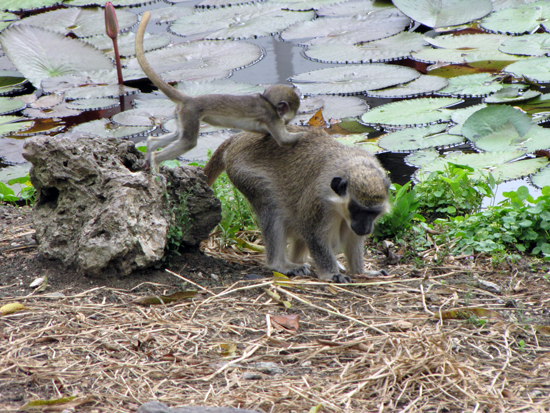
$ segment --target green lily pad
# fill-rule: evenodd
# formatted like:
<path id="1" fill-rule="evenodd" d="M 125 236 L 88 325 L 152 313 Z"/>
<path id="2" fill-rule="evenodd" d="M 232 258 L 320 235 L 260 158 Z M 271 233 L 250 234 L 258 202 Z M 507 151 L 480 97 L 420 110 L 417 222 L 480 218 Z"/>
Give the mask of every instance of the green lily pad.
<path id="1" fill-rule="evenodd" d="M 60 4 L 63 0 L 24 0 L 26 1 L 18 0 L 2 0 L 1 9 L 8 11 L 27 11 L 51 7 Z"/>
<path id="2" fill-rule="evenodd" d="M 518 55 L 539 56 L 547 56 L 550 52 L 550 34 L 546 33 L 536 34 L 526 35 L 510 39 L 504 42 L 499 48 L 500 51 L 505 53 Z"/>
<path id="3" fill-rule="evenodd" d="M 359 116 L 367 110 L 368 106 L 365 100 L 359 98 L 346 96 L 347 97 L 326 95 L 319 95 L 305 99 L 301 102 L 298 115 L 290 123 L 297 124 L 307 123 L 314 114 L 321 110 L 326 121 L 337 120 Z"/>
<path id="4" fill-rule="evenodd" d="M 435 28 L 459 25 L 465 23 L 480 19 L 492 11 L 492 2 L 489 0 L 393 0 L 394 5 L 410 18 L 427 26 Z"/>
<path id="5" fill-rule="evenodd" d="M 120 57 L 135 56 L 135 41 L 136 35 L 132 32 L 127 33 L 123 33 L 117 36 L 117 40 Z M 81 39 L 107 54 L 109 57 L 114 58 L 114 46 L 111 38 L 106 35 L 100 35 Z M 151 35 L 147 32 L 144 36 L 143 48 L 146 52 L 162 48 L 170 44 L 170 40 L 169 37 L 162 35 Z"/>
<path id="6" fill-rule="evenodd" d="M 79 115 L 82 111 L 68 108 L 66 102 L 58 105 L 45 109 L 26 108 L 23 112 L 25 116 L 39 118 L 61 118 L 66 117 L 75 116 Z"/>
<path id="7" fill-rule="evenodd" d="M 211 39 L 238 39 L 253 38 L 270 35 L 280 32 L 296 22 L 313 19 L 315 15 L 313 11 L 298 12 L 286 10 L 282 10 L 280 5 L 269 3 L 257 3 L 231 7 L 211 9 L 203 11 L 198 11 L 191 15 L 180 17 L 169 27 L 172 33 L 182 36 L 205 34 L 202 38 Z"/>
<path id="8" fill-rule="evenodd" d="M 101 52 L 94 48 L 77 40 L 68 38 L 56 33 L 36 27 L 24 25 L 7 28 L 0 33 L 0 44 L 11 62 L 36 88 L 40 88 L 42 79 L 91 70 L 112 69 L 113 65 L 110 59 Z"/>
<path id="9" fill-rule="evenodd" d="M 102 0 L 64 0 L 63 4 L 67 6 L 75 6 L 79 7 L 94 6 L 104 6 L 105 2 Z M 157 0 L 111 0 L 111 3 L 116 7 L 131 6 L 135 6 L 152 3 Z M 117 12 L 117 18 L 118 16 L 118 10 Z"/>
<path id="10" fill-rule="evenodd" d="M 520 34 L 534 32 L 540 27 L 540 22 L 549 17 L 549 5 L 544 2 L 538 2 L 535 4 L 528 4 L 520 5 L 514 8 L 508 8 L 496 11 L 482 20 L 480 26 L 485 30 L 498 33 Z"/>
<path id="11" fill-rule="evenodd" d="M 495 105 L 479 110 L 474 113 L 467 119 L 462 128 L 462 134 L 468 139 L 474 143 L 484 136 L 488 135 L 496 131 L 502 126 L 510 122 L 518 132 L 520 136 L 524 136 L 535 124 L 528 115 L 519 110 L 506 105 Z"/>
<path id="12" fill-rule="evenodd" d="M 393 4 L 381 2 L 374 0 L 349 0 L 345 2 L 345 6 L 343 7 L 342 3 L 327 5 L 322 7 L 317 10 L 317 15 L 320 17 L 340 17 L 347 16 L 366 15 L 374 11 L 378 11 L 382 8 L 388 8 L 393 9 Z"/>
<path id="13" fill-rule="evenodd" d="M 517 102 L 529 100 L 538 96 L 542 93 L 534 90 L 528 90 L 524 91 L 519 87 L 511 86 L 509 87 L 505 87 L 492 95 L 484 99 L 484 102 L 489 103 L 502 103 Z"/>
<path id="14" fill-rule="evenodd" d="M 176 104 L 164 96 L 163 98 L 151 99 L 134 99 L 133 103 L 136 110 L 137 109 L 142 109 L 148 112 L 150 116 L 163 119 L 167 119 L 175 117 Z"/>
<path id="15" fill-rule="evenodd" d="M 30 128 L 34 125 L 34 121 L 30 120 L 27 118 L 18 116 L 10 115 L 0 116 L 0 137 L 3 136 L 9 135 L 13 133 L 22 131 L 26 130 Z"/>
<path id="16" fill-rule="evenodd" d="M 150 10 L 151 15 L 150 20 L 152 21 L 156 21 L 159 23 L 167 23 L 172 22 L 176 20 L 181 17 L 187 16 L 192 14 L 195 12 L 195 8 L 191 7 L 177 7 L 169 6 L 156 9 Z"/>
<path id="17" fill-rule="evenodd" d="M 527 132 L 522 136 L 511 122 L 507 122 L 493 132 L 484 136 L 475 142 L 476 147 L 484 151 L 520 150 L 527 152 L 533 152 L 540 149 L 546 149 L 550 148 L 550 130 L 535 125 Z"/>
<path id="18" fill-rule="evenodd" d="M 75 100 L 71 101 L 66 104 L 68 108 L 84 111 L 92 110 L 105 109 L 117 106 L 120 104 L 120 100 L 116 98 L 91 98 L 89 99 L 79 100 Z"/>
<path id="19" fill-rule="evenodd" d="M 483 103 L 471 106 L 464 108 L 454 110 L 451 115 L 451 121 L 455 124 L 449 128 L 447 132 L 451 134 L 462 135 L 462 127 L 465 121 L 475 112 L 488 106 L 487 104 Z"/>
<path id="20" fill-rule="evenodd" d="M 455 77 L 448 79 L 449 85 L 445 88 L 438 91 L 439 95 L 459 96 L 470 97 L 477 97 L 486 96 L 492 93 L 494 93 L 503 88 L 503 85 L 499 81 L 499 77 L 486 73 L 479 73 L 477 74 L 473 74 Z"/>
<path id="21" fill-rule="evenodd" d="M 330 39 L 330 43 L 351 44 L 376 40 L 395 35 L 404 30 L 410 23 L 410 19 L 397 11 L 396 9 L 380 9 L 367 15 L 361 16 L 340 17 L 327 19 L 320 18 L 312 21 L 306 21 L 297 23 L 284 30 L 281 34 L 281 38 L 285 41 L 303 39 L 308 39 L 315 37 L 321 39 Z M 314 41 L 313 44 L 319 44 Z"/>
<path id="22" fill-rule="evenodd" d="M 105 33 L 105 13 L 103 9 L 99 8 L 86 9 L 74 8 L 68 8 L 64 9 L 59 9 L 34 15 L 21 20 L 21 24 L 39 27 L 51 31 L 61 33 L 65 35 L 71 33 L 78 37 L 86 37 Z M 118 10 L 116 13 L 118 22 L 119 30 L 124 31 L 129 29 L 137 23 L 138 19 L 136 14 L 126 10 Z"/>
<path id="23" fill-rule="evenodd" d="M 318 94 L 358 94 L 368 90 L 375 90 L 410 81 L 420 76 L 420 73 L 413 69 L 407 67 L 374 63 L 376 64 L 354 65 L 349 65 L 338 67 L 328 68 L 302 73 L 294 76 L 290 79 L 305 95 Z"/>
<path id="24" fill-rule="evenodd" d="M 252 84 L 235 82 L 227 79 L 217 80 L 206 82 L 193 82 L 187 81 L 178 83 L 174 86 L 179 90 L 191 96 L 197 96 L 207 94 L 220 94 L 243 95 L 258 93 L 264 93 L 265 87 Z"/>
<path id="25" fill-rule="evenodd" d="M 368 92 L 368 96 L 372 97 L 389 98 L 401 98 L 419 96 L 433 93 L 444 88 L 448 85 L 448 81 L 446 79 L 433 76 L 420 75 L 420 77 L 408 83 L 385 89 Z"/>
<path id="26" fill-rule="evenodd" d="M 520 178 L 535 173 L 543 167 L 548 164 L 548 160 L 544 158 L 526 159 L 514 162 L 512 160 L 522 157 L 526 153 L 523 151 L 500 151 L 496 152 L 490 152 L 470 154 L 454 153 L 450 153 L 444 158 L 438 158 L 423 166 L 415 172 L 415 179 L 422 180 L 426 178 L 431 172 L 444 170 L 445 166 L 448 162 L 469 166 L 475 169 L 474 178 L 491 173 L 497 181 L 506 181 Z"/>
<path id="27" fill-rule="evenodd" d="M 413 128 L 408 128 L 384 135 L 378 140 L 378 145 L 383 148 L 393 152 L 412 151 L 433 147 L 442 147 L 455 145 L 463 142 L 464 138 L 461 136 L 442 133 L 446 128 L 447 124 L 438 124 L 425 127 Z"/>
<path id="28" fill-rule="evenodd" d="M 372 109 L 361 117 L 362 122 L 369 125 L 378 124 L 396 126 L 418 126 L 441 122 L 447 122 L 451 119 L 452 110 L 444 108 L 463 102 L 461 99 L 449 98 L 419 98 L 385 104 Z"/>
<path id="29" fill-rule="evenodd" d="M 467 34 L 458 36 L 448 35 L 443 35 L 433 38 L 425 37 L 426 41 L 433 45 L 437 49 L 429 48 L 424 48 L 417 52 L 412 53 L 412 58 L 419 61 L 437 63 L 437 62 L 456 63 L 467 63 L 479 61 L 488 61 L 501 60 L 508 61 L 521 59 L 521 57 L 503 53 L 498 49 L 502 43 L 509 39 L 507 36 L 494 34 Z"/>
<path id="30" fill-rule="evenodd" d="M 534 82 L 543 83 L 550 83 L 550 59 L 544 57 L 536 58 L 527 59 L 517 62 L 511 64 L 504 69 L 505 72 L 510 73 L 517 77 L 524 77 Z"/>
<path id="31" fill-rule="evenodd" d="M 70 132 L 87 133 L 101 137 L 114 137 L 118 138 L 142 136 L 154 129 L 155 128 L 150 126 L 144 127 L 121 126 L 112 124 L 108 119 L 100 119 L 80 124 L 73 127 Z"/>
<path id="32" fill-rule="evenodd" d="M 130 109 L 116 114 L 111 117 L 111 121 L 116 125 L 135 126 L 155 126 L 156 122 L 152 118 L 147 110 L 141 109 Z"/>
<path id="33" fill-rule="evenodd" d="M 115 97 L 138 93 L 139 93 L 139 89 L 134 88 L 123 85 L 113 84 L 109 84 L 111 85 L 97 86 L 92 85 L 88 86 L 75 88 L 67 90 L 64 93 L 65 98 L 70 100 Z"/>
<path id="34" fill-rule="evenodd" d="M 1 97 L 0 98 L 0 115 L 5 114 L 16 112 L 26 107 L 26 104 L 24 103 L 20 100 L 11 98 Z"/>
<path id="35" fill-rule="evenodd" d="M 304 53 L 311 60 L 328 63 L 363 63 L 389 61 L 409 57 L 411 53 L 422 49 L 426 43 L 423 36 L 416 33 L 403 32 L 391 37 L 360 44 L 342 44 L 337 42 L 333 42 L 330 38 L 319 38 L 309 42 L 309 46 Z"/>
<path id="36" fill-rule="evenodd" d="M 325 6 L 334 4 L 340 0 L 270 0 L 269 2 L 274 4 L 278 4 L 281 8 L 291 10 L 305 11 L 306 10 L 317 10 Z"/>
<path id="37" fill-rule="evenodd" d="M 225 41 L 193 41 L 146 53 L 144 54 L 156 73 L 160 73 L 166 82 L 175 82 L 185 80 L 212 80 L 216 78 L 220 79 L 229 76 L 232 70 L 239 69 L 250 65 L 260 60 L 263 56 L 262 49 L 257 45 L 245 42 Z M 135 58 L 127 60 L 127 68 L 140 70 L 139 64 Z"/>
<path id="38" fill-rule="evenodd" d="M 417 167 L 422 167 L 422 166 L 430 163 L 439 158 L 440 154 L 435 148 L 431 147 L 426 149 L 425 149 L 414 152 L 404 158 L 405 163 L 410 166 Z"/>
<path id="39" fill-rule="evenodd" d="M 534 119 L 537 114 L 541 114 L 550 113 L 550 94 L 542 94 L 538 96 L 525 102 L 521 102 L 516 105 L 518 107 L 529 115 Z"/>
<path id="40" fill-rule="evenodd" d="M 530 179 L 531 183 L 535 186 L 539 188 L 543 188 L 544 186 L 548 186 L 550 183 L 550 167 L 547 166 L 531 176 Z"/>

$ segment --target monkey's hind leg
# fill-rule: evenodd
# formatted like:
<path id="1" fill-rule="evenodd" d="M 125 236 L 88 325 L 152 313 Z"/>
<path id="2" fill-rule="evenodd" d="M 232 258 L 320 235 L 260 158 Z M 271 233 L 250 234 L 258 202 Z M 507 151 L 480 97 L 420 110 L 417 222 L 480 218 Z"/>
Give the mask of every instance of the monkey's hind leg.
<path id="1" fill-rule="evenodd" d="M 299 261 L 295 263 L 290 261 L 287 256 L 287 234 L 285 230 L 283 218 L 275 212 L 281 209 L 273 202 L 264 202 L 270 197 L 260 195 L 257 199 L 263 199 L 262 201 L 253 203 L 254 208 L 258 217 L 264 243 L 266 247 L 266 265 L 268 268 L 289 276 L 312 275 L 309 264 Z"/>

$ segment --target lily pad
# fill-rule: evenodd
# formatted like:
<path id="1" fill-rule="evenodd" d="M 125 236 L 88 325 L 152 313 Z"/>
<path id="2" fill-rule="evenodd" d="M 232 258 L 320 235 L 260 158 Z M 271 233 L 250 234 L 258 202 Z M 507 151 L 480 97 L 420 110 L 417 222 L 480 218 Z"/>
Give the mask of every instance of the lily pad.
<path id="1" fill-rule="evenodd" d="M 223 79 L 225 80 L 218 80 L 206 82 L 193 82 L 187 81 L 178 83 L 174 86 L 179 90 L 191 96 L 197 96 L 207 94 L 220 94 L 243 95 L 258 93 L 263 93 L 266 87 L 251 84 L 234 82 L 234 81 Z"/>
<path id="2" fill-rule="evenodd" d="M 550 15 L 550 4 L 542 1 L 531 4 L 526 4 L 513 8 L 508 8 L 493 12 L 492 14 L 485 18 L 480 22 L 480 26 L 485 30 L 498 33 L 521 34 L 535 32 L 540 26 L 540 22 L 546 20 Z"/>
<path id="3" fill-rule="evenodd" d="M 449 98 L 419 98 L 385 104 L 372 109 L 361 117 L 362 122 L 369 125 L 378 124 L 394 126 L 418 126 L 441 122 L 448 122 L 451 117 L 452 110 L 444 108 L 463 102 L 461 99 Z"/>
<path id="4" fill-rule="evenodd" d="M 451 115 L 451 120 L 455 125 L 451 126 L 447 132 L 451 134 L 462 135 L 462 127 L 464 123 L 471 115 L 477 111 L 482 109 L 488 106 L 486 103 L 480 104 L 454 110 Z"/>
<path id="5" fill-rule="evenodd" d="M 437 28 L 458 25 L 480 19 L 492 11 L 492 4 L 491 0 L 393 0 L 394 5 L 410 18 L 427 26 Z"/>
<path id="6" fill-rule="evenodd" d="M 511 86 L 509 87 L 505 87 L 498 91 L 492 95 L 484 99 L 484 102 L 489 103 L 504 103 L 525 101 L 539 96 L 542 93 L 534 90 L 527 90 L 525 91 L 518 87 Z"/>
<path id="7" fill-rule="evenodd" d="M 416 33 L 403 32 L 388 38 L 360 44 L 342 44 L 331 40 L 331 38 L 321 38 L 308 42 L 309 46 L 304 53 L 311 60 L 328 63 L 363 63 L 389 61 L 409 57 L 411 53 L 422 49 L 426 43 L 423 36 Z"/>
<path id="8" fill-rule="evenodd" d="M 10 115 L 0 116 L 0 137 L 3 136 L 9 135 L 13 133 L 26 130 L 30 128 L 34 125 L 34 121 L 30 120 L 27 118 L 18 116 Z"/>
<path id="9" fill-rule="evenodd" d="M 533 126 L 525 135 L 521 135 L 510 121 L 491 133 L 484 136 L 475 142 L 475 146 L 479 149 L 486 151 L 521 150 L 529 153 L 541 149 L 546 149 L 550 148 L 550 130 L 541 127 L 537 125 Z"/>
<path id="10" fill-rule="evenodd" d="M 202 34 L 205 39 L 239 39 L 252 38 L 271 35 L 280 32 L 296 22 L 313 19 L 315 15 L 313 11 L 299 12 L 282 10 L 280 5 L 269 3 L 258 3 L 246 5 L 212 9 L 202 11 L 198 11 L 191 15 L 178 18 L 170 27 L 170 32 L 182 36 L 188 36 Z"/>
<path id="11" fill-rule="evenodd" d="M 462 133 L 466 138 L 475 143 L 479 139 L 496 131 L 502 126 L 510 122 L 518 132 L 520 136 L 524 136 L 535 124 L 528 115 L 519 110 L 506 105 L 494 105 L 475 112 L 467 119 L 462 128 Z"/>
<path id="12" fill-rule="evenodd" d="M 64 0 L 63 5 L 70 6 L 86 7 L 87 6 L 104 6 L 105 2 L 102 0 Z M 152 3 L 157 0 L 111 0 L 111 3 L 116 7 L 131 6 L 135 6 Z M 118 17 L 118 10 L 117 15 Z"/>
<path id="13" fill-rule="evenodd" d="M 167 98 L 163 97 L 164 98 L 152 99 L 135 99 L 133 102 L 135 109 L 140 109 L 145 110 L 153 117 L 167 119 L 175 117 L 176 104 Z"/>
<path id="14" fill-rule="evenodd" d="M 2 0 L 1 10 L 10 11 L 26 11 L 38 9 L 51 7 L 60 4 L 63 0 L 27 0 L 23 1 L 19 0 Z"/>
<path id="15" fill-rule="evenodd" d="M 508 61 L 521 59 L 521 57 L 503 53 L 498 49 L 502 43 L 509 39 L 507 36 L 494 34 L 467 34 L 459 36 L 447 35 L 438 36 L 434 38 L 425 37 L 425 40 L 437 48 L 425 48 L 412 54 L 412 59 L 425 62 L 467 63 L 479 61 L 488 61 L 501 60 Z"/>
<path id="16" fill-rule="evenodd" d="M 7 27 L 15 21 L 19 20 L 19 16 L 15 14 L 7 12 L 3 12 L 0 8 L 0 31 Z"/>
<path id="17" fill-rule="evenodd" d="M 146 57 L 155 71 L 163 76 L 165 81 L 170 82 L 185 80 L 201 80 L 218 78 L 218 79 L 229 76 L 232 70 L 239 69 L 257 62 L 263 57 L 262 49 L 257 45 L 245 42 L 225 41 L 193 41 L 146 53 Z M 127 62 L 128 69 L 140 69 L 137 59 L 133 58 Z"/>
<path id="18" fill-rule="evenodd" d="M 430 163 L 439 158 L 440 154 L 435 148 L 431 147 L 426 149 L 420 150 L 412 153 L 404 158 L 405 163 L 410 166 L 417 167 L 422 167 L 422 166 Z"/>
<path id="19" fill-rule="evenodd" d="M 36 99 L 34 95 L 30 95 L 34 99 L 27 105 L 30 107 L 36 109 L 46 109 L 51 108 L 63 102 L 63 96 L 56 94 L 51 94 L 49 95 L 45 95 L 40 97 Z"/>
<path id="20" fill-rule="evenodd" d="M 513 63 L 508 66 L 504 69 L 505 72 L 510 73 L 517 77 L 524 77 L 534 82 L 543 83 L 550 83 L 550 59 L 544 57 L 539 58 L 533 58 Z"/>
<path id="21" fill-rule="evenodd" d="M 6 29 L 0 33 L 0 42 L 4 51 L 15 66 L 36 88 L 40 88 L 40 84 L 43 78 L 54 77 L 69 74 L 76 74 L 82 71 L 91 70 L 109 69 L 113 67 L 111 60 L 98 50 L 77 40 L 68 38 L 56 33 L 33 26 L 22 25 Z"/>
<path id="22" fill-rule="evenodd" d="M 65 35 L 71 33 L 78 37 L 86 37 L 105 33 L 105 13 L 103 9 L 99 8 L 86 9 L 74 8 L 67 8 L 65 9 L 59 9 L 34 15 L 21 20 L 20 25 L 28 25 L 38 27 L 55 32 L 61 33 Z M 126 10 L 118 10 L 116 13 L 120 31 L 127 30 L 137 23 L 138 19 L 136 14 Z"/>
<path id="23" fill-rule="evenodd" d="M 313 97 L 304 99 L 301 103 L 298 115 L 290 122 L 294 124 L 305 124 L 318 110 L 322 111 L 323 116 L 327 121 L 359 116 L 364 113 L 368 108 L 367 103 L 362 99 L 354 97 L 348 97 L 325 95 L 320 95 Z"/>
<path id="24" fill-rule="evenodd" d="M 546 33 L 536 34 L 526 35 L 510 39 L 504 42 L 499 48 L 500 51 L 509 54 L 535 56 L 547 56 L 550 52 L 550 34 Z"/>
<path id="25" fill-rule="evenodd" d="M 503 88 L 503 86 L 499 81 L 499 77 L 486 73 L 480 73 L 476 74 L 473 74 L 455 77 L 448 79 L 449 84 L 446 88 L 439 90 L 437 94 L 442 95 L 453 96 L 476 97 L 486 96 L 496 92 Z"/>
<path id="26" fill-rule="evenodd" d="M 79 115 L 82 111 L 68 108 L 66 103 L 64 103 L 45 109 L 41 109 L 29 108 L 25 109 L 23 113 L 28 117 L 43 118 L 61 118 L 66 117 L 75 116 Z"/>
<path id="27" fill-rule="evenodd" d="M 544 186 L 548 186 L 550 183 L 550 167 L 547 166 L 535 174 L 530 177 L 530 180 L 532 184 L 539 188 L 543 188 Z"/>
<path id="28" fill-rule="evenodd" d="M 92 110 L 105 109 L 117 106 L 120 104 L 120 100 L 116 98 L 89 98 L 91 99 L 78 100 L 74 100 L 66 103 L 68 108 L 80 110 L 85 111 Z"/>
<path id="29" fill-rule="evenodd" d="M 26 107 L 25 103 L 19 100 L 11 98 L 1 97 L 0 98 L 0 115 L 16 112 Z"/>
<path id="30" fill-rule="evenodd" d="M 448 82 L 446 79 L 435 76 L 420 75 L 420 77 L 408 83 L 390 88 L 368 92 L 368 96 L 372 97 L 389 98 L 401 98 L 417 96 L 428 94 L 439 91 L 447 86 Z"/>
<path id="31" fill-rule="evenodd" d="M 191 7 L 175 7 L 169 6 L 156 9 L 150 10 L 151 15 L 150 20 L 152 21 L 156 21 L 159 23 L 167 23 L 172 22 L 178 19 L 178 18 L 190 15 L 194 13 L 195 9 Z"/>
<path id="32" fill-rule="evenodd" d="M 134 88 L 123 85 L 111 84 L 112 85 L 96 86 L 92 85 L 84 87 L 80 87 L 67 90 L 64 93 L 65 98 L 70 100 L 100 98 L 124 96 L 130 94 L 139 93 L 139 89 Z"/>
<path id="33" fill-rule="evenodd" d="M 439 158 L 425 165 L 415 172 L 415 179 L 422 180 L 426 178 L 431 172 L 443 170 L 448 162 L 469 166 L 475 169 L 474 178 L 491 173 L 497 181 L 506 181 L 520 178 L 536 172 L 543 167 L 548 164 L 548 160 L 543 158 L 527 159 L 514 162 L 509 162 L 522 156 L 526 153 L 522 151 L 500 151 L 498 152 L 490 152 L 470 154 L 454 153 L 449 154 L 444 158 Z"/>
<path id="34" fill-rule="evenodd" d="M 119 126 L 113 124 L 107 119 L 100 119 L 80 124 L 71 129 L 71 132 L 87 133 L 101 137 L 114 137 L 119 138 L 141 136 L 151 131 L 154 127 L 149 126 L 147 127 L 141 127 Z"/>
<path id="35" fill-rule="evenodd" d="M 314 94 L 358 94 L 368 90 L 373 90 L 380 89 L 402 83 L 408 82 L 420 76 L 420 73 L 411 68 L 400 66 L 381 64 L 376 64 L 354 65 L 348 65 L 340 67 L 327 68 L 303 73 L 294 76 L 290 79 L 292 83 L 296 84 L 303 93 L 307 95 Z"/>
<path id="36" fill-rule="evenodd" d="M 443 124 L 437 124 L 425 127 L 415 128 L 408 128 L 384 135 L 378 140 L 378 145 L 383 148 L 394 152 L 411 151 L 433 147 L 440 147 L 456 145 L 463 142 L 464 138 L 460 136 L 441 133 L 445 130 L 447 125 Z"/>
<path id="37" fill-rule="evenodd" d="M 120 56 L 124 57 L 135 56 L 135 43 L 136 35 L 132 32 L 124 33 L 117 36 L 117 40 Z M 109 57 L 114 58 L 114 49 L 112 39 L 106 35 L 100 35 L 82 39 L 82 40 L 107 54 Z M 170 40 L 169 37 L 162 35 L 151 35 L 147 32 L 144 36 L 143 48 L 146 52 L 162 48 L 170 44 Z"/>
<path id="38" fill-rule="evenodd" d="M 153 120 L 148 111 L 141 109 L 131 109 L 116 114 L 111 117 L 111 121 L 116 125 L 135 126 L 156 126 L 157 123 Z"/>
<path id="39" fill-rule="evenodd" d="M 389 8 L 370 13 L 367 15 L 359 15 L 348 17 L 331 18 L 329 19 L 319 18 L 315 20 L 297 23 L 284 30 L 280 35 L 283 40 L 289 40 L 308 39 L 312 37 L 330 39 L 331 43 L 353 44 L 375 40 L 395 35 L 404 30 L 410 24 L 410 19 L 395 9 L 389 9 Z"/>
<path id="40" fill-rule="evenodd" d="M 361 14 L 367 14 L 385 7 L 393 8 L 392 3 L 387 4 L 374 0 L 351 0 L 340 3 L 324 6 L 317 10 L 317 15 L 320 17 L 336 17 L 353 16 Z"/>

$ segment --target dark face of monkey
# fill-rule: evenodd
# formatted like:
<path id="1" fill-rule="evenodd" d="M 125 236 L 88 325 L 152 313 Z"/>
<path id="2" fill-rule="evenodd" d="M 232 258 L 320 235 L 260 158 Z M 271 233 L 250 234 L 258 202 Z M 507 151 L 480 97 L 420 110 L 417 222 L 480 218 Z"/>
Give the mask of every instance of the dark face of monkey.
<path id="1" fill-rule="evenodd" d="M 373 196 L 367 197 L 360 202 L 353 197 L 348 188 L 348 181 L 339 177 L 334 177 L 331 183 L 332 190 L 347 202 L 347 209 L 349 213 L 349 218 L 348 222 L 352 230 L 359 236 L 365 236 L 372 233 L 375 221 L 379 217 L 387 210 L 387 197 Z"/>

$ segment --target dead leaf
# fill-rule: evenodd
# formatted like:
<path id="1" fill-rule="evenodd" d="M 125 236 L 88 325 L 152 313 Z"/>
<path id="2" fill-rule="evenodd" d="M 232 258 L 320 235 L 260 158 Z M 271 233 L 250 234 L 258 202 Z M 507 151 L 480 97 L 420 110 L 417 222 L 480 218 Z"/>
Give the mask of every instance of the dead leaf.
<path id="1" fill-rule="evenodd" d="M 441 313 L 441 319 L 468 319 L 473 316 L 482 317 L 502 319 L 499 313 L 494 311 L 481 308 L 468 308 L 470 309 L 451 310 L 445 311 Z M 440 316 L 436 314 L 435 317 L 437 318 Z"/>
<path id="2" fill-rule="evenodd" d="M 298 331 L 299 326 L 300 314 L 293 314 L 291 315 L 270 315 L 271 322 L 272 322 L 276 328 L 278 326 L 287 331 L 294 334 Z"/>
<path id="3" fill-rule="evenodd" d="M 28 308 L 21 304 L 17 302 L 13 302 L 15 303 L 10 303 L 0 307 L 0 314 L 3 316 L 10 314 L 27 309 L 29 309 Z"/>
<path id="4" fill-rule="evenodd" d="M 310 119 L 308 122 L 308 125 L 313 126 L 323 126 L 323 128 L 326 124 L 326 122 L 324 118 L 322 113 L 322 109 L 319 109 Z"/>
<path id="5" fill-rule="evenodd" d="M 220 355 L 223 357 L 236 357 L 236 353 L 237 347 L 235 343 L 231 342 L 227 343 L 223 343 L 219 345 L 221 352 L 220 350 Z"/>
<path id="6" fill-rule="evenodd" d="M 173 302 L 191 298 L 195 297 L 199 293 L 196 291 L 191 291 L 179 291 L 170 295 L 166 296 L 155 296 L 145 297 L 134 302 L 140 305 L 152 305 L 167 304 Z"/>
<path id="7" fill-rule="evenodd" d="M 59 412 L 63 410 L 78 407 L 84 404 L 92 402 L 94 398 L 89 396 L 85 397 L 80 397 L 72 396 L 58 399 L 50 400 L 37 400 L 27 403 L 19 409 L 22 411 L 31 412 L 35 411 L 46 412 Z"/>

